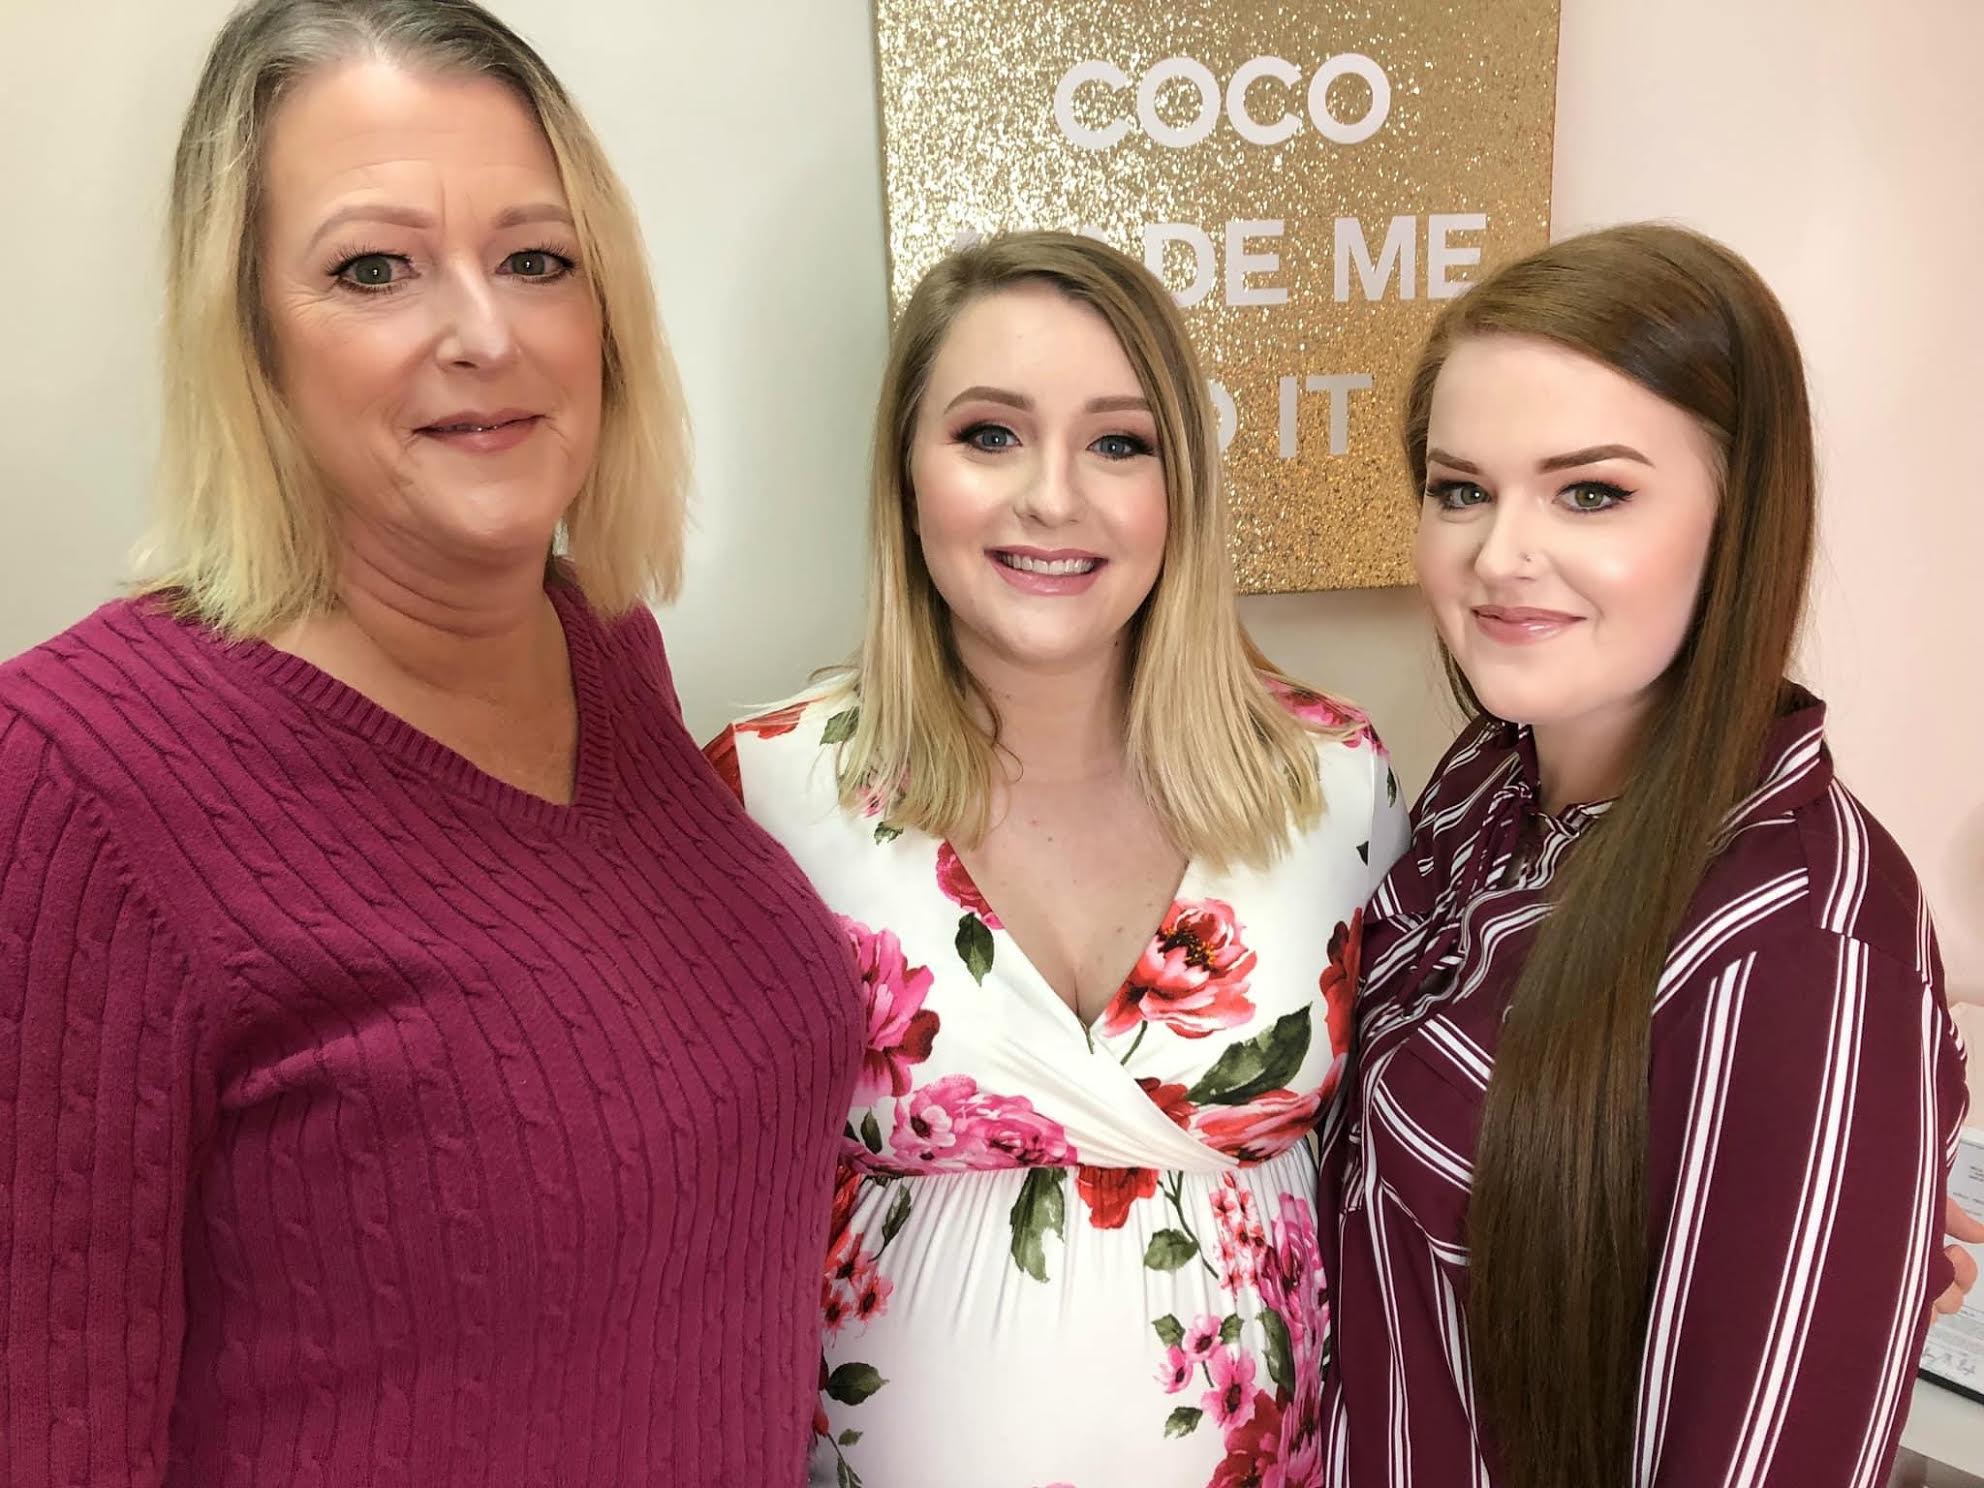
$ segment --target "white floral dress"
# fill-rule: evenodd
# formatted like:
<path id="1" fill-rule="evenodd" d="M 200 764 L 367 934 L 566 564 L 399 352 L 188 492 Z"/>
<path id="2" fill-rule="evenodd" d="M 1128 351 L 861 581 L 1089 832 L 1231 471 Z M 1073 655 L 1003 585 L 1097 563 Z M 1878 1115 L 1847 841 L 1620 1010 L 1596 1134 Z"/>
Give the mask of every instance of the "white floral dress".
<path id="1" fill-rule="evenodd" d="M 867 987 L 869 1051 L 845 1129 L 846 1148 L 823 1281 L 823 1364 L 812 1482 L 866 1488 L 1302 1488 L 1321 1481 L 1317 1444 L 1321 1346 L 1327 1319 L 1315 1230 L 1316 1165 L 1308 1135 L 1339 1074 L 1356 978 L 1363 905 L 1407 836 L 1395 778 L 1370 731 L 1316 747 L 1328 810 L 1267 872 L 1188 865 L 1175 900 L 1113 1001 L 1086 1029 L 1005 932 L 949 844 L 837 804 L 834 745 L 852 731 L 852 704 L 815 696 L 731 726 L 708 750 L 753 817 L 786 847 L 845 926 Z M 1278 689 L 1293 712 L 1325 724 L 1343 717 L 1315 695 Z"/>

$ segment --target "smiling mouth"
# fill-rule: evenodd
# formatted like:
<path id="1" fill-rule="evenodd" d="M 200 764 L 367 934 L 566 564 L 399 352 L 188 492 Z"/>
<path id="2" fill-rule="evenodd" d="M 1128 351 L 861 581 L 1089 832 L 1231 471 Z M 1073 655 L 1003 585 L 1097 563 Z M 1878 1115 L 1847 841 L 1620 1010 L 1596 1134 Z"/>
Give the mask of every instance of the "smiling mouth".
<path id="1" fill-rule="evenodd" d="M 1104 561 L 1097 557 L 1043 558 L 998 549 L 992 556 L 1002 565 L 1020 572 L 1052 577 L 1066 577 L 1083 575 L 1094 571 Z"/>
<path id="2" fill-rule="evenodd" d="M 419 432 L 452 434 L 457 433 L 483 433 L 532 421 L 537 415 L 527 415 L 494 423 L 460 422 L 422 426 Z"/>

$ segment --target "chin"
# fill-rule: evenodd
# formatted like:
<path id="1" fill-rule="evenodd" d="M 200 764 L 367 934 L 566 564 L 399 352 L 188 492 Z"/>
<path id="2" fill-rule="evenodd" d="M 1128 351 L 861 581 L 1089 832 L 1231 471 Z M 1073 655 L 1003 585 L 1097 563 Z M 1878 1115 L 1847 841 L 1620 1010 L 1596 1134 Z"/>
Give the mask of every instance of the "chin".
<path id="1" fill-rule="evenodd" d="M 1021 667 L 1046 671 L 1061 671 L 1093 660 L 1109 652 L 1114 637 L 1099 637 L 1086 632 L 1079 634 L 1043 634 L 1021 630 L 994 632 L 991 638 L 999 652 L 1011 663 Z"/>
<path id="2" fill-rule="evenodd" d="M 1511 723 L 1528 725 L 1549 724 L 1574 713 L 1556 689 L 1524 684 L 1508 678 L 1492 676 L 1479 677 L 1462 670 L 1481 705 L 1490 714 Z"/>

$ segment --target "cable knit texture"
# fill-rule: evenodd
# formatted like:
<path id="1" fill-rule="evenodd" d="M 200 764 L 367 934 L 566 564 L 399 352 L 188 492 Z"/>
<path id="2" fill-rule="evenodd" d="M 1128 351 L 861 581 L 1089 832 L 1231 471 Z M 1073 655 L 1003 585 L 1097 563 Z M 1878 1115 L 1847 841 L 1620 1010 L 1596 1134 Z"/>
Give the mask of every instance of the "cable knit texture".
<path id="1" fill-rule="evenodd" d="M 721 787 L 683 729 L 656 624 L 645 611 L 608 626 L 559 584 L 582 733 L 574 804 L 564 808 L 510 788 L 310 665 L 258 642 L 234 645 L 139 602 L 118 602 L 0 670 L 0 1483 L 352 1485 L 545 1484 L 796 1485 L 801 1479 L 818 1380 L 817 1305 L 839 1119 L 849 1105 L 861 1034 L 848 946 L 797 870 Z"/>

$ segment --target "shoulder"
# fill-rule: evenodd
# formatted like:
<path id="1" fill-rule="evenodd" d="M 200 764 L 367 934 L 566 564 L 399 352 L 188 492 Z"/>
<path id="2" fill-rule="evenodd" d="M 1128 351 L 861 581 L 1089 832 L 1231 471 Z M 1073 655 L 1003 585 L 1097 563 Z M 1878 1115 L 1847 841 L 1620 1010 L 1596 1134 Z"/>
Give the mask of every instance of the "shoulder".
<path id="1" fill-rule="evenodd" d="M 730 723 L 704 747 L 706 757 L 755 817 L 772 808 L 776 799 L 797 794 L 816 798 L 824 787 L 837 800 L 837 778 L 833 767 L 834 747 L 851 735 L 859 706 L 848 688 L 839 680 L 827 680 L 773 705 L 752 710 Z"/>
<path id="2" fill-rule="evenodd" d="M 1770 941 L 1777 964 L 1835 962 L 1844 954 L 1866 952 L 1905 974 L 1904 979 L 1925 987 L 1940 986 L 1942 974 L 1927 903 L 1913 866 L 1890 834 L 1842 782 L 1833 777 L 1807 799 L 1778 813 L 1745 822 L 1710 866 L 1670 963 L 1670 974 L 1722 963 L 1762 940 Z"/>
<path id="3" fill-rule="evenodd" d="M 221 652 L 217 645 L 199 640 L 196 625 L 173 618 L 157 601 L 127 599 L 111 602 L 60 634 L 0 665 L 0 719 L 32 729 L 86 778 L 99 766 L 114 765 L 120 774 L 143 770 L 146 759 L 170 753 L 176 719 L 197 705 L 206 672 Z"/>
<path id="4" fill-rule="evenodd" d="M 1311 734 L 1325 791 L 1332 810 L 1350 803 L 1338 799 L 1348 793 L 1358 795 L 1356 806 L 1360 811 L 1375 803 L 1379 808 L 1397 801 L 1397 780 L 1391 769 L 1389 753 L 1364 710 L 1348 700 L 1322 692 L 1271 671 L 1259 671 L 1259 679 L 1276 703 Z"/>
<path id="5" fill-rule="evenodd" d="M 1432 857 L 1442 844 L 1469 839 L 1522 777 L 1524 764 L 1517 730 L 1500 720 L 1484 716 L 1471 721 L 1434 768 L 1410 814 L 1414 854 Z"/>
<path id="6" fill-rule="evenodd" d="M 1348 700 L 1324 693 L 1271 671 L 1261 671 L 1256 674 L 1268 692 L 1289 715 L 1320 735 L 1332 736 L 1331 741 L 1352 747 L 1369 746 L 1382 752 L 1383 746 L 1364 711 Z"/>

